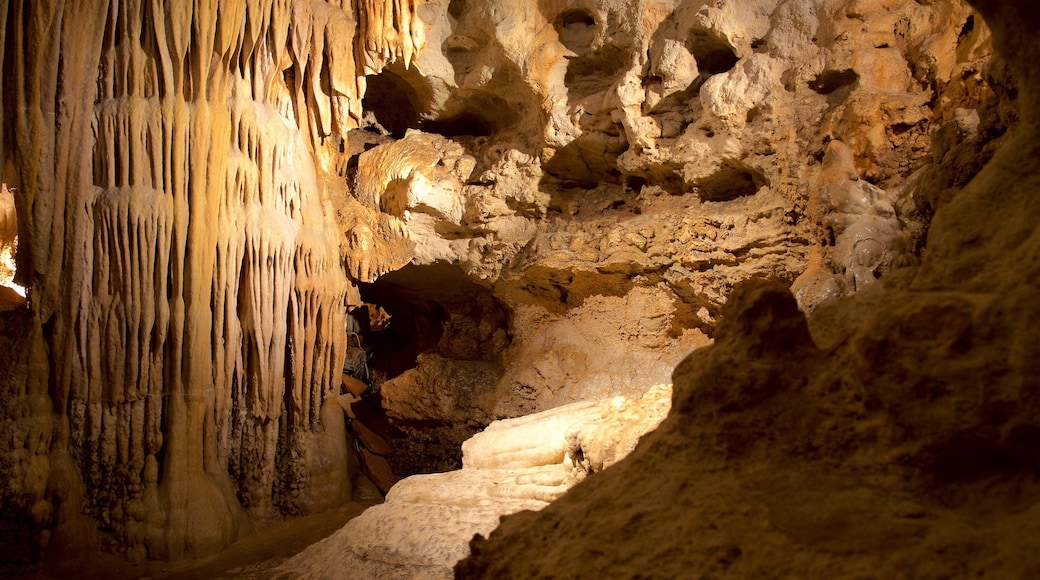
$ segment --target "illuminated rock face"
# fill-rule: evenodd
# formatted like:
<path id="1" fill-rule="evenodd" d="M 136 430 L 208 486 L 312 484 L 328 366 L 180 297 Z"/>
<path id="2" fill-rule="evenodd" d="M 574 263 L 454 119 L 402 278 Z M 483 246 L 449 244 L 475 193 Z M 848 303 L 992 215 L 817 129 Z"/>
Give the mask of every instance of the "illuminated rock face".
<path id="1" fill-rule="evenodd" d="M 714 345 L 693 353 L 675 369 L 673 412 L 628 458 L 598 477 L 590 478 L 541 512 L 509 515 L 489 538 L 474 540 L 471 556 L 456 567 L 456 578 L 609 577 L 870 577 L 1029 576 L 1038 566 L 1040 491 L 1036 477 L 1040 462 L 1035 443 L 1040 421 L 1035 325 L 1040 315 L 1040 218 L 1037 118 L 1040 102 L 1035 64 L 1040 45 L 1030 33 L 1040 25 L 1040 15 L 1031 2 L 972 1 L 993 28 L 993 43 L 1005 55 L 1018 83 L 1020 120 L 986 164 L 970 181 L 944 193 L 929 230 L 920 265 L 872 285 L 850 298 L 819 305 L 807 321 L 787 286 L 755 280 L 736 287 L 724 309 Z M 825 157 L 821 191 L 860 193 L 841 157 L 848 152 L 830 149 Z M 925 179 L 956 180 L 962 167 L 957 161 Z M 846 9 L 868 9 L 869 2 L 856 2 Z M 944 145 L 933 153 L 951 159 Z"/>
<path id="2" fill-rule="evenodd" d="M 0 286 L 8 288 L 0 288 L 0 291 L 13 290 L 16 269 L 14 256 L 16 252 L 18 235 L 16 210 L 13 193 L 7 188 L 6 184 L 0 184 Z M 7 305 L 4 300 L 4 306 L 0 306 L 2 308 Z"/>
<path id="3" fill-rule="evenodd" d="M 511 343 L 501 354 L 503 373 L 483 406 L 497 416 L 511 416 L 639 388 L 630 369 L 661 382 L 686 352 L 710 342 L 719 313 L 734 283 L 763 276 L 791 284 L 813 264 L 798 288 L 806 309 L 827 298 L 847 295 L 915 261 L 927 222 L 950 188 L 963 186 L 972 170 L 954 169 L 992 155 L 992 143 L 1014 120 L 1004 94 L 983 79 L 1002 81 L 999 62 L 988 68 L 989 36 L 982 19 L 962 2 L 663 2 L 607 0 L 581 4 L 459 0 L 429 2 L 417 10 L 428 26 L 426 48 L 408 69 L 397 62 L 368 77 L 362 135 L 382 130 L 389 140 L 359 154 L 354 175 L 359 202 L 388 225 L 372 229 L 391 233 L 392 242 L 359 274 L 372 278 L 410 259 L 414 265 L 451 264 L 511 310 Z"/>
<path id="4" fill-rule="evenodd" d="M 374 281 L 369 302 L 380 303 L 381 283 L 406 270 L 399 296 L 417 292 L 436 328 L 414 329 L 415 364 L 386 383 L 390 419 L 435 422 L 465 436 L 494 419 L 620 394 L 635 395 L 648 383 L 664 382 L 684 354 L 711 341 L 718 316 L 736 282 L 763 277 L 790 283 L 807 269 L 811 302 L 857 290 L 916 258 L 925 223 L 976 172 L 1015 117 L 1011 78 L 999 61 L 988 63 L 990 37 L 982 19 L 961 2 L 603 0 L 581 4 L 525 0 L 179 2 L 0 0 L 2 180 L 15 190 L 19 280 L 30 287 L 30 308 L 4 320 L 3 338 L 11 373 L 0 374 L 0 479 L 4 521 L 15 521 L 29 561 L 44 543 L 57 554 L 89 553 L 97 543 L 131 559 L 193 557 L 216 551 L 249 531 L 253 523 L 323 509 L 350 496 L 346 439 L 331 400 L 339 391 L 347 307 L 361 303 L 359 287 Z M 444 393 L 467 410 L 439 407 L 425 386 L 451 391 L 450 377 L 478 376 L 478 387 Z M 932 269 L 960 251 L 954 242 L 932 246 Z M 437 295 L 414 279 L 449 280 Z M 605 452 L 587 458 L 590 468 L 609 462 Z M 461 287 L 472 304 L 449 299 Z"/>
<path id="5" fill-rule="evenodd" d="M 670 385 L 655 385 L 640 396 L 574 403 L 527 416 L 494 422 L 463 444 L 463 468 L 452 472 L 411 476 L 397 483 L 387 495 L 386 502 L 368 509 L 330 537 L 317 543 L 280 566 L 275 577 L 287 579 L 332 578 L 349 570 L 351 577 L 363 580 L 452 578 L 452 566 L 468 554 L 468 544 L 475 534 L 489 535 L 503 516 L 523 510 L 538 511 L 567 492 L 575 483 L 618 462 L 634 450 L 640 438 L 657 427 L 670 410 L 672 390 Z"/>
<path id="6" fill-rule="evenodd" d="M 357 297 L 343 267 L 325 177 L 336 160 L 330 138 L 356 126 L 361 116 L 352 9 L 325 2 L 214 3 L 91 1 L 68 3 L 4 1 L 0 6 L 5 25 L 3 128 L 4 182 L 18 188 L 19 274 L 31 288 L 31 321 L 16 347 L 29 353 L 19 373 L 4 378 L 4 477 L 4 508 L 31 514 L 31 529 L 48 529 L 51 548 L 90 548 L 95 525 L 105 547 L 133 559 L 195 557 L 218 550 L 249 531 L 251 522 L 326 509 L 350 497 L 347 451 L 341 415 L 328 400 L 338 394 L 347 303 Z"/>

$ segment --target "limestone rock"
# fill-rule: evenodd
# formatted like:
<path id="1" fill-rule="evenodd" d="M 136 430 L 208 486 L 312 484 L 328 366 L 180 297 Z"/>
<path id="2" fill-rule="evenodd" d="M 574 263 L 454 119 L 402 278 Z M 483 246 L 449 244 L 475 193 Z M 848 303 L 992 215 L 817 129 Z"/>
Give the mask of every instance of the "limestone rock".
<path id="1" fill-rule="evenodd" d="M 465 457 L 462 470 L 408 477 L 395 485 L 387 495 L 385 503 L 370 508 L 327 539 L 313 545 L 279 567 L 276 578 L 326 578 L 350 570 L 351 576 L 360 580 L 394 578 L 452 578 L 452 566 L 467 554 L 467 544 L 474 534 L 489 535 L 502 516 L 522 510 L 540 510 L 588 474 L 602 469 L 628 455 L 642 435 L 654 430 L 667 413 L 671 395 L 670 385 L 654 386 L 640 398 L 618 397 L 602 401 L 577 403 L 532 415 L 495 422 L 462 445 Z"/>
<path id="2" fill-rule="evenodd" d="M 1034 388 L 1018 379 L 1023 360 L 1003 358 L 1004 348 L 1018 349 L 1016 325 L 993 310 L 1008 308 L 1031 317 L 1025 293 L 995 299 L 999 306 L 973 302 L 966 293 L 888 291 L 895 301 L 865 317 L 840 343 L 826 350 L 817 348 L 792 296 L 780 285 L 750 282 L 737 288 L 725 310 L 715 345 L 695 352 L 677 368 L 674 413 L 626 459 L 597 478 L 590 478 L 541 512 L 510 515 L 488 540 L 474 540 L 472 556 L 455 568 L 458 577 L 528 577 L 543 574 L 671 577 L 708 572 L 730 577 L 765 574 L 783 564 L 799 575 L 896 574 L 936 577 L 965 568 L 1018 574 L 1035 565 L 1036 528 L 1028 520 L 1037 512 L 1038 493 L 1031 476 L 1037 458 L 1020 439 L 1038 423 Z M 990 403 L 979 407 L 967 401 L 981 398 L 1010 405 L 1000 428 L 989 429 Z M 972 337 L 989 336 L 998 326 L 1010 331 L 1005 344 L 977 346 Z M 968 541 L 977 547 L 971 554 L 951 555 L 949 548 Z"/>
<path id="3" fill-rule="evenodd" d="M 1031 259 L 1012 255 L 1031 235 L 1028 179 L 999 201 L 963 188 L 991 157 L 986 180 L 1019 174 L 1007 144 L 1032 152 L 1031 109 L 1016 110 L 1015 101 L 1035 91 L 1032 69 L 991 55 L 1032 30 L 990 2 L 931 1 L 799 0 L 598 0 L 577 4 L 528 0 L 393 0 L 218 3 L 0 0 L 2 92 L 0 96 L 0 183 L 16 190 L 17 280 L 29 288 L 28 307 L 1 313 L 12 353 L 0 392 L 0 500 L 30 554 L 89 552 L 99 545 L 133 560 L 189 558 L 214 552 L 265 522 L 318 510 L 344 497 L 345 443 L 327 405 L 339 395 L 348 309 L 365 301 L 383 306 L 394 316 L 372 349 L 391 403 L 408 424 L 414 470 L 460 459 L 445 452 L 420 467 L 427 449 L 464 439 L 489 421 L 620 394 L 634 397 L 646 382 L 663 382 L 685 353 L 710 341 L 732 288 L 750 277 L 800 283 L 824 317 L 853 288 L 868 302 L 888 284 L 957 285 L 986 296 L 994 283 L 1023 294 L 1034 283 Z M 589 447 L 588 470 L 609 464 L 630 438 L 621 436 L 611 445 Z M 977 243 L 991 235 L 1007 250 L 999 260 Z M 1013 31 L 992 40 L 983 14 Z M 921 269 L 902 273 L 897 266 L 916 261 L 928 233 Z M 2 246 L 10 248 L 10 211 L 4 211 Z"/>
<path id="4" fill-rule="evenodd" d="M 31 323 L 15 345 L 29 354 L 4 385 L 0 430 L 6 459 L 0 465 L 6 523 L 34 513 L 24 551 L 38 556 L 45 547 L 74 561 L 75 550 L 93 551 L 89 538 L 131 560 L 191 558 L 215 552 L 251 531 L 255 523 L 323 509 L 348 497 L 344 433 L 322 409 L 338 393 L 347 303 L 356 292 L 344 271 L 326 178 L 336 171 L 338 142 L 361 119 L 361 94 L 352 40 L 356 28 L 351 7 L 338 2 L 148 3 L 97 1 L 43 4 L 16 0 L 0 4 L 3 25 L 2 182 L 18 191 L 19 277 L 30 290 Z"/>
<path id="5" fill-rule="evenodd" d="M 24 299 L 17 295 L 14 278 L 16 273 L 16 267 L 15 258 L 17 249 L 18 227 L 14 195 L 7 187 L 6 184 L 0 183 L 0 288 L 0 292 L 4 292 L 5 296 L 1 300 L 5 309 L 20 303 L 24 303 Z"/>
<path id="6" fill-rule="evenodd" d="M 674 371 L 675 398 L 671 416 L 627 458 L 598 478 L 590 478 L 543 511 L 508 516 L 490 538 L 472 543 L 473 554 L 455 568 L 458 578 L 565 576 L 659 577 L 706 576 L 741 578 L 779 574 L 803 577 L 1029 575 L 1038 565 L 1040 494 L 1035 475 L 1039 462 L 1031 442 L 1040 427 L 1035 341 L 1030 340 L 1038 314 L 1038 265 L 1036 123 L 1021 123 L 979 174 L 936 210 L 920 266 L 884 279 L 851 297 L 818 306 L 808 324 L 785 286 L 757 280 L 735 288 L 723 312 L 714 345 L 694 352 Z M 1033 62 L 1040 49 L 1028 34 L 1040 21 L 1031 3 L 973 1 L 994 29 L 994 42 L 1008 56 L 1022 83 L 1020 108 L 1023 119 L 1033 119 L 1040 105 Z M 844 7 L 853 18 L 883 7 L 860 1 Z"/>
<path id="7" fill-rule="evenodd" d="M 456 423 L 472 422 L 476 424 L 489 421 L 481 397 L 495 385 L 501 373 L 497 365 L 478 361 L 452 361 L 438 355 L 421 355 L 417 367 L 381 384 L 382 406 L 392 418 L 400 420 L 429 420 Z"/>
<path id="8" fill-rule="evenodd" d="M 810 259 L 811 266 L 793 283 L 792 288 L 803 308 L 809 309 L 827 299 L 861 290 L 885 274 L 912 263 L 909 236 L 895 208 L 894 199 L 890 194 L 859 178 L 853 163 L 851 150 L 839 141 L 832 141 L 828 146 L 813 194 L 809 199 L 810 211 L 816 213 L 824 239 L 813 249 L 820 255 Z"/>
<path id="9" fill-rule="evenodd" d="M 430 41 L 413 68 L 390 64 L 368 78 L 367 108 L 372 115 L 357 132 L 385 132 L 397 140 L 358 154 L 354 195 L 370 213 L 345 228 L 372 241 L 350 245 L 352 272 L 366 282 L 404 264 L 454 264 L 518 315 L 504 331 L 521 338 L 502 354 L 503 377 L 485 403 L 493 416 L 511 416 L 622 391 L 634 382 L 626 369 L 644 368 L 660 381 L 682 353 L 712 337 L 718 314 L 734 284 L 758 276 L 799 283 L 799 295 L 815 304 L 855 290 L 912 262 L 935 204 L 961 175 L 952 167 L 990 151 L 1011 118 L 1004 111 L 1011 96 L 986 89 L 981 79 L 989 56 L 988 30 L 963 3 L 759 2 L 667 2 L 648 6 L 633 0 L 607 0 L 577 7 L 543 3 L 431 2 L 420 8 Z M 847 189 L 871 197 L 870 208 L 819 197 L 830 176 L 828 149 L 835 141 L 848 145 L 840 172 L 853 171 Z M 616 300 L 632 316 L 649 307 L 647 328 L 584 322 Z M 956 119 L 970 119 L 975 110 L 980 124 L 964 133 Z M 571 320 L 582 320 L 584 337 L 569 337 Z M 963 135 L 968 141 L 951 146 L 948 136 Z"/>

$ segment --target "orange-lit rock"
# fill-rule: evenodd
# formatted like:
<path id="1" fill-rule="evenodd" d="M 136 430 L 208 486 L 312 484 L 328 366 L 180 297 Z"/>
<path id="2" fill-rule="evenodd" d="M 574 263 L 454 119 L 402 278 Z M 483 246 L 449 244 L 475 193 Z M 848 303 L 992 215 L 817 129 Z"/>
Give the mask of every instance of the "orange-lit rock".
<path id="1" fill-rule="evenodd" d="M 370 367 L 373 385 L 356 385 L 396 423 L 392 466 L 403 474 L 460 467 L 462 441 L 491 422 L 586 401 L 638 395 L 647 384 L 665 382 L 685 355 L 726 335 L 721 316 L 735 285 L 762 278 L 796 289 L 820 347 L 866 378 L 841 375 L 821 390 L 839 394 L 847 383 L 881 388 L 887 408 L 933 413 L 927 401 L 948 401 L 932 382 L 964 368 L 929 364 L 929 351 L 901 344 L 929 337 L 953 359 L 969 346 L 994 343 L 1010 362 L 992 364 L 999 393 L 989 415 L 1005 443 L 977 447 L 1019 461 L 1031 433 L 1030 420 L 1004 425 L 1005 405 L 1032 404 L 1001 376 L 1030 376 L 1029 305 L 1035 283 L 1030 172 L 1034 87 L 1032 21 L 992 2 L 885 0 L 593 0 L 579 5 L 553 0 L 255 0 L 240 2 L 0 0 L 0 174 L 19 202 L 3 204 L 0 251 L 18 234 L 17 277 L 30 299 L 0 316 L 0 522 L 13 532 L 12 564 L 1 573 L 75 569 L 102 549 L 130 560 L 199 558 L 273 522 L 326 509 L 351 497 L 356 464 L 333 403 L 341 395 L 348 310 L 367 302 L 391 315 L 351 353 Z M 594 424 L 563 438 L 588 471 L 599 472 L 632 446 L 633 433 L 603 435 Z M 825 527 L 806 503 L 762 505 L 795 543 L 817 541 Z M 819 488 L 850 500 L 824 506 L 842 523 L 879 505 L 902 513 L 922 513 L 823 478 Z M 925 362 L 897 369 L 921 380 L 909 394 L 870 374 L 905 351 Z M 757 424 L 744 399 L 697 418 L 698 429 Z M 742 371 L 739 393 L 752 392 L 764 345 L 729 360 Z M 937 427 L 920 445 L 939 445 L 941 464 L 962 441 Z M 970 391 L 949 403 L 973 425 Z M 818 368 L 787 359 L 783 381 Z M 785 493 L 805 482 L 794 476 L 762 489 Z M 846 550 L 849 536 L 836 532 L 826 550 Z M 827 412 L 852 413 L 864 403 L 853 398 Z M 713 545 L 722 559 L 736 559 L 729 541 Z M 715 455 L 698 464 L 728 477 Z M 739 447 L 759 440 L 737 434 L 723 443 Z M 867 536 L 883 544 L 886 519 Z M 941 287 L 957 296 L 921 297 Z M 1005 28 L 993 38 L 985 17 Z"/>

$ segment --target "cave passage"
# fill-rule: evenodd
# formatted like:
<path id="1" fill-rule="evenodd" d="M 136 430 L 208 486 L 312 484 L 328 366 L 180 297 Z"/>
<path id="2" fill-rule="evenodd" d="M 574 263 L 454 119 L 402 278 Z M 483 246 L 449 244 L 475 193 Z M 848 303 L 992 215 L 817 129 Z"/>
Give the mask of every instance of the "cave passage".
<path id="1" fill-rule="evenodd" d="M 452 359 L 489 361 L 495 359 L 508 344 L 508 311 L 492 295 L 490 290 L 473 282 L 458 268 L 445 262 L 429 265 L 407 265 L 401 269 L 379 277 L 375 282 L 359 284 L 363 301 L 383 308 L 391 317 L 383 329 L 370 331 L 363 337 L 366 349 L 370 352 L 369 367 L 387 379 L 391 379 L 416 366 L 420 354 L 433 352 Z"/>

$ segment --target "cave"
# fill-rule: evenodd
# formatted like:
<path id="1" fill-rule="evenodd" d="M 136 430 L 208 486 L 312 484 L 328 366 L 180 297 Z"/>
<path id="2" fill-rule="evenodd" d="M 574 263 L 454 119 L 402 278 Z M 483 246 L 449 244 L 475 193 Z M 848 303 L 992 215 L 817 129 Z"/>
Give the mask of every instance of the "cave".
<path id="1" fill-rule="evenodd" d="M 390 71 L 384 71 L 379 74 L 367 76 L 367 87 L 362 105 L 366 111 L 370 111 L 377 122 L 395 138 L 402 138 L 407 130 L 419 127 L 420 117 L 419 95 L 414 87 L 398 74 Z"/>
<path id="2" fill-rule="evenodd" d="M 809 82 L 809 86 L 815 91 L 821 94 L 830 94 L 843 87 L 851 85 L 857 81 L 859 76 L 856 72 L 850 69 L 844 70 L 826 70 L 822 72 Z"/>
<path id="3" fill-rule="evenodd" d="M 466 111 L 450 118 L 428 121 L 422 124 L 422 128 L 427 131 L 443 135 L 447 137 L 471 136 L 478 137 L 485 137 L 493 135 L 495 131 L 494 123 L 476 111 Z"/>
<path id="4" fill-rule="evenodd" d="M 501 131 L 511 129 L 521 121 L 519 113 L 509 100 L 489 91 L 466 89 L 459 89 L 444 104 L 440 113 L 421 122 L 420 127 L 423 131 L 439 134 L 449 138 L 462 137 L 493 137 Z"/>
<path id="5" fill-rule="evenodd" d="M 730 201 L 743 196 L 754 195 L 767 183 L 767 179 L 761 171 L 732 162 L 726 162 L 718 170 L 706 177 L 695 182 L 700 198 L 706 201 Z"/>
<path id="6" fill-rule="evenodd" d="M 817 2 L 584 2 L 558 6 L 541 0 L 194 3 L 0 0 L 0 574 L 14 578 L 477 578 L 1032 577 L 1040 567 L 1040 345 L 1040 167 L 1037 132 L 1040 15 L 1029 2 L 821 0 Z"/>
<path id="7" fill-rule="evenodd" d="M 687 40 L 687 46 L 697 62 L 698 68 L 702 74 L 711 75 L 720 74 L 731 70 L 739 60 L 731 45 L 708 30 L 693 28 L 689 33 Z"/>
<path id="8" fill-rule="evenodd" d="M 560 14 L 554 23 L 561 42 L 570 50 L 580 55 L 586 53 L 596 37 L 596 19 L 587 9 L 571 9 Z"/>
<path id="9" fill-rule="evenodd" d="M 367 347 L 371 349 L 370 367 L 391 379 L 414 367 L 420 354 L 435 353 L 457 360 L 494 361 L 509 344 L 509 314 L 489 290 L 466 277 L 457 267 L 443 262 L 427 265 L 409 265 L 379 277 L 375 282 L 360 284 L 361 300 L 382 307 L 391 318 L 385 327 L 364 337 Z"/>

